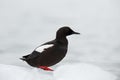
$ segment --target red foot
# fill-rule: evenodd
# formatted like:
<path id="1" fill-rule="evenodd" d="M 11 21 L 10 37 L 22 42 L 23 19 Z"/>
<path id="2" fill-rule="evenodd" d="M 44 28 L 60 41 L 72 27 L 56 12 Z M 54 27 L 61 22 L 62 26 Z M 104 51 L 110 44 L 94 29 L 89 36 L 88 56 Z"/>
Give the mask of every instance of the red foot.
<path id="1" fill-rule="evenodd" d="M 54 71 L 52 69 L 46 66 L 41 66 L 37 67 L 47 71 Z"/>

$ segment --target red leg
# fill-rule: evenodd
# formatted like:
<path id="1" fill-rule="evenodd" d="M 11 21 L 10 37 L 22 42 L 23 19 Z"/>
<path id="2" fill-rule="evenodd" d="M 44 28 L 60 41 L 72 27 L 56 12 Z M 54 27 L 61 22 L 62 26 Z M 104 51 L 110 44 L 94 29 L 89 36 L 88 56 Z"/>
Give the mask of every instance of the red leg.
<path id="1" fill-rule="evenodd" d="M 41 66 L 37 67 L 47 71 L 54 71 L 52 69 L 46 66 Z"/>

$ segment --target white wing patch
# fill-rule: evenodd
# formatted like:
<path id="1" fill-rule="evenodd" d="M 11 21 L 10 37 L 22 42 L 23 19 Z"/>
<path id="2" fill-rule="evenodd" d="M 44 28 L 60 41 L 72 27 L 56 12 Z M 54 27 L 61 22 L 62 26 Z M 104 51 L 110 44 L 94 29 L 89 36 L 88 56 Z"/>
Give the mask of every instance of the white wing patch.
<path id="1" fill-rule="evenodd" d="M 46 49 L 51 47 L 55 45 L 51 44 L 46 44 L 48 45 L 43 45 L 35 49 L 35 51 L 42 53 L 40 52 L 42 52 Z"/>

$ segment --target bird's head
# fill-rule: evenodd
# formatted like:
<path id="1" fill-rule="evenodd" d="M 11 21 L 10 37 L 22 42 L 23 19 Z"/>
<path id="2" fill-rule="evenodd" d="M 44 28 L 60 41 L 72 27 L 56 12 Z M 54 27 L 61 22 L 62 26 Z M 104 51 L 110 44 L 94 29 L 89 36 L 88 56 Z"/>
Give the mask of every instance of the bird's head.
<path id="1" fill-rule="evenodd" d="M 70 27 L 66 26 L 63 26 L 65 27 L 60 27 L 62 28 L 58 29 L 56 36 L 57 39 L 57 37 L 60 38 L 64 37 L 74 34 L 80 34 L 80 33 L 73 31 Z"/>

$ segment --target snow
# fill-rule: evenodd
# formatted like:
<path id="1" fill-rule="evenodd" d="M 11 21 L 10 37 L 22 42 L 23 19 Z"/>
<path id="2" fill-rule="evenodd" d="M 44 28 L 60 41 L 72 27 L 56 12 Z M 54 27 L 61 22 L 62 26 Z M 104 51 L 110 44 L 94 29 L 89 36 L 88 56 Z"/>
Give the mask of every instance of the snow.
<path id="1" fill-rule="evenodd" d="M 79 64 L 70 64 L 61 66 L 58 68 L 57 69 L 54 73 L 54 78 L 57 80 L 115 80 L 118 78 L 116 76 L 111 73 L 104 70 L 99 67 L 96 66 L 91 64 L 81 63 Z"/>
<path id="2" fill-rule="evenodd" d="M 17 66 L 9 65 L 0 64 L 0 80 L 53 80 L 51 76 L 50 77 L 49 72 L 46 72 L 42 70 L 35 68 L 31 69 L 29 68 L 21 67 Z"/>
<path id="3" fill-rule="evenodd" d="M 101 68 L 91 64 L 81 63 L 78 63 L 74 64 L 69 64 L 63 65 L 55 69 L 56 70 L 52 72 L 50 71 L 44 71 L 40 69 L 36 68 L 29 68 L 21 67 L 17 66 L 9 65 L 0 64 L 0 80 L 115 80 L 118 78 L 115 75 L 109 72 L 102 69 Z"/>

